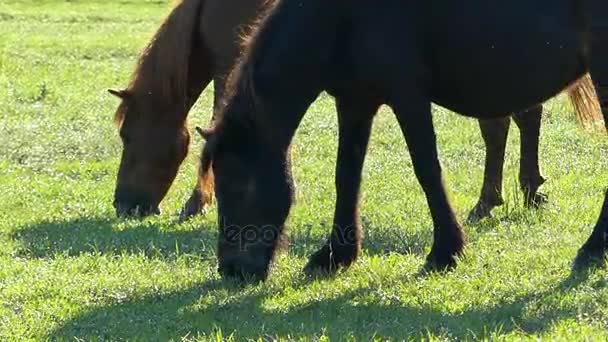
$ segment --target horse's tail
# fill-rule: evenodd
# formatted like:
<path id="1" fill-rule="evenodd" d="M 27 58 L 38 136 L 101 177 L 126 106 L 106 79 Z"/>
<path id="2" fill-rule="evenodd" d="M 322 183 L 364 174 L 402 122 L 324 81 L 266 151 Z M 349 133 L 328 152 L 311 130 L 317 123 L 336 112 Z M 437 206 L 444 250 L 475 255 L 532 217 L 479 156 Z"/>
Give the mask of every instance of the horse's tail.
<path id="1" fill-rule="evenodd" d="M 575 111 L 577 119 L 580 125 L 586 129 L 590 129 L 601 123 L 603 119 L 602 109 L 599 102 L 595 87 L 590 75 L 588 73 L 580 79 L 575 85 L 568 90 L 568 93 Z"/>
<path id="2" fill-rule="evenodd" d="M 208 75 L 210 70 L 200 70 L 202 65 L 211 65 L 202 59 L 208 59 L 208 54 L 204 52 L 205 47 L 198 43 L 199 22 L 203 7 L 206 0 L 179 0 L 161 25 L 140 56 L 139 63 L 132 80 L 130 88 L 137 88 L 161 96 L 174 103 L 184 102 L 185 106 L 191 105 L 191 101 L 193 88 L 204 88 L 209 80 L 202 86 L 193 86 L 194 79 L 201 79 L 200 73 Z M 203 80 L 198 80 L 201 84 Z"/>

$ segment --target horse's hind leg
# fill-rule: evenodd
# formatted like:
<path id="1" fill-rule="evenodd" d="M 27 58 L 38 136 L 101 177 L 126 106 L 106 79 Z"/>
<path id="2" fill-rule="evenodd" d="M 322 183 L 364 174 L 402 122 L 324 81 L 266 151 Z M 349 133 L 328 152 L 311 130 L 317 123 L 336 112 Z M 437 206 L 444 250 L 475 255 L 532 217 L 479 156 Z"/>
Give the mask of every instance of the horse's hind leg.
<path id="1" fill-rule="evenodd" d="M 592 49 L 590 68 L 590 73 L 594 82 L 602 110 L 606 129 L 608 130 L 608 24 L 608 16 L 604 15 L 602 16 L 594 17 L 592 28 Z"/>
<path id="2" fill-rule="evenodd" d="M 543 203 L 547 202 L 547 196 L 538 192 L 538 189 L 545 181 L 540 172 L 539 161 L 539 145 L 541 118 L 543 108 L 541 104 L 522 112 L 515 114 L 513 118 L 519 128 L 521 137 L 520 158 L 520 169 L 519 180 L 521 189 L 524 194 L 524 198 L 526 206 L 531 207 L 535 207 Z"/>
<path id="3" fill-rule="evenodd" d="M 430 101 L 423 96 L 415 96 L 416 91 L 405 91 L 400 87 L 400 92 L 390 103 L 397 117 L 408 146 L 416 176 L 424 191 L 434 224 L 434 240 L 432 249 L 427 258 L 426 268 L 442 270 L 456 266 L 456 257 L 463 252 L 465 241 L 464 234 L 450 203 L 442 178 L 441 168 L 438 157 L 436 138 L 433 125 Z M 409 94 L 405 99 L 400 95 L 404 93 Z"/>
<path id="4" fill-rule="evenodd" d="M 358 256 L 361 247 L 362 231 L 358 209 L 358 204 L 362 170 L 367 149 L 373 118 L 379 107 L 379 102 L 369 100 L 337 98 L 337 105 L 339 120 L 339 145 L 335 184 L 337 193 L 337 199 L 332 232 L 328 242 L 318 251 L 312 255 L 305 269 L 308 274 L 316 271 L 333 272 L 342 267 L 347 267 L 355 261 Z"/>
<path id="5" fill-rule="evenodd" d="M 471 223 L 475 223 L 484 218 L 491 217 L 491 212 L 494 207 L 499 206 L 503 204 L 502 192 L 503 170 L 505 151 L 510 123 L 510 117 L 490 119 L 480 119 L 479 123 L 486 150 L 485 166 L 483 184 L 479 200 L 473 209 L 469 213 L 467 221 Z"/>
<path id="6" fill-rule="evenodd" d="M 608 84 L 604 86 L 596 86 L 597 91 L 601 106 L 605 125 L 607 131 L 608 129 Z"/>
<path id="7" fill-rule="evenodd" d="M 598 220 L 591 235 L 584 245 L 580 248 L 576 258 L 573 263 L 573 269 L 580 270 L 595 266 L 603 266 L 605 263 L 605 255 L 607 246 L 608 232 L 608 191 L 606 191 L 604 203 Z"/>
<path id="8" fill-rule="evenodd" d="M 594 73 L 595 69 L 591 68 L 592 76 L 600 104 L 604 120 L 605 127 L 608 132 L 608 63 L 607 61 L 606 70 L 602 70 L 603 73 L 598 72 Z"/>

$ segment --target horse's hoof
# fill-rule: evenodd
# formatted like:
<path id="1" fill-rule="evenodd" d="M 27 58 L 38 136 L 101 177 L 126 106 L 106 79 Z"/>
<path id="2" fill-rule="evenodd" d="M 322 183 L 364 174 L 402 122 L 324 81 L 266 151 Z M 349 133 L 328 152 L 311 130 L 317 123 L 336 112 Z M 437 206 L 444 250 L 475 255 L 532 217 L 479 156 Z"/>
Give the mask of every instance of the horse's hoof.
<path id="1" fill-rule="evenodd" d="M 441 240 L 437 241 L 433 246 L 431 251 L 427 257 L 424 269 L 431 271 L 448 271 L 456 267 L 458 257 L 464 256 L 464 247 L 466 243 L 466 238 L 460 229 L 454 232 L 450 238 L 446 236 Z"/>
<path id="2" fill-rule="evenodd" d="M 303 271 L 307 275 L 311 276 L 328 275 L 334 274 L 338 270 L 329 247 L 325 246 L 313 254 L 311 256 Z"/>
<path id="3" fill-rule="evenodd" d="M 526 206 L 530 208 L 538 208 L 542 206 L 544 204 L 548 203 L 548 195 L 538 192 L 526 199 Z"/>
<path id="4" fill-rule="evenodd" d="M 441 255 L 434 255 L 437 253 L 432 253 L 427 256 L 426 261 L 423 267 L 424 270 L 428 272 L 445 272 L 453 270 L 457 265 L 456 256 L 454 255 L 443 254 Z"/>
<path id="5" fill-rule="evenodd" d="M 304 273 L 308 275 L 334 275 L 341 269 L 347 269 L 350 265 L 356 261 L 359 251 L 358 247 L 352 246 L 340 248 L 333 251 L 329 245 L 325 245 L 311 256 L 307 264 L 304 269 Z"/>
<path id="6" fill-rule="evenodd" d="M 578 272 L 590 270 L 597 268 L 602 268 L 606 266 L 606 261 L 605 248 L 589 248 L 584 246 L 578 251 L 577 255 L 572 264 L 572 270 Z"/>
<path id="7" fill-rule="evenodd" d="M 207 211 L 210 206 L 202 201 L 202 196 L 194 192 L 188 200 L 180 212 L 179 219 L 180 222 L 184 222 L 198 215 L 204 215 Z"/>
<path id="8" fill-rule="evenodd" d="M 467 218 L 466 223 L 471 224 L 475 224 L 486 218 L 492 218 L 492 214 L 491 213 L 492 207 L 489 206 L 480 202 L 471 210 Z"/>

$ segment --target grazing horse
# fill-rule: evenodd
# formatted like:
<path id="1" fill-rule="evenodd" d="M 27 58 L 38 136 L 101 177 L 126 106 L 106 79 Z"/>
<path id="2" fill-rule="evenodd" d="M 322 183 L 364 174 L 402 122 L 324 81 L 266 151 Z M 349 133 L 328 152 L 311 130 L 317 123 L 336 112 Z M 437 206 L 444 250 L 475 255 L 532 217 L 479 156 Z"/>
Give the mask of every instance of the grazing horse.
<path id="1" fill-rule="evenodd" d="M 179 167 L 187 155 L 190 137 L 186 124 L 188 112 L 210 82 L 214 81 L 216 109 L 223 94 L 224 80 L 239 55 L 240 47 L 236 43 L 241 33 L 235 29 L 254 18 L 268 0 L 249 1 L 243 0 L 182 0 L 171 12 L 142 53 L 129 85 L 125 90 L 109 90 L 122 101 L 114 115 L 123 145 L 114 198 L 114 205 L 118 215 L 147 215 L 159 212 L 158 206 L 176 177 Z M 211 202 L 213 191 L 213 174 L 204 172 L 200 176 L 192 200 L 199 210 Z"/>
<path id="2" fill-rule="evenodd" d="M 240 36 L 254 21 L 260 11 L 270 5 L 274 0 L 183 0 L 172 11 L 142 54 L 130 84 L 126 90 L 110 92 L 122 99 L 115 118 L 123 141 L 123 150 L 118 175 L 114 203 L 118 214 L 134 214 L 145 215 L 158 212 L 158 206 L 172 183 L 187 152 L 189 133 L 185 126 L 188 112 L 204 88 L 213 80 L 215 90 L 214 119 L 223 95 L 226 76 L 240 54 Z M 501 204 L 502 169 L 509 118 L 480 121 L 487 152 L 484 183 L 479 201 L 469 216 L 472 221 L 488 216 L 494 206 Z M 543 181 L 538 166 L 538 138 L 540 126 L 540 107 L 536 107 L 524 114 L 513 116 L 522 134 L 521 186 L 526 195 L 526 203 L 534 204 L 542 201 L 544 197 L 536 191 Z M 209 159 L 204 151 L 197 183 L 182 212 L 182 217 L 187 218 L 203 211 L 211 203 L 213 195 L 213 179 Z M 594 112 L 582 105 L 576 113 Z M 608 75 L 602 78 L 608 86 Z M 583 85 L 576 89 L 588 89 Z M 608 73 L 608 65 L 604 69 Z"/>
<path id="3" fill-rule="evenodd" d="M 243 57 L 228 81 L 228 99 L 215 127 L 205 132 L 207 155 L 211 160 L 215 178 L 219 232 L 218 251 L 219 271 L 223 276 L 265 280 L 274 258 L 293 199 L 294 187 L 288 155 L 293 136 L 308 108 L 324 89 L 336 98 L 339 122 L 339 141 L 336 181 L 337 196 L 333 229 L 327 243 L 310 258 L 306 269 L 330 271 L 350 265 L 358 256 L 361 243 L 361 226 L 358 209 L 361 174 L 373 118 L 380 105 L 387 104 L 393 109 L 406 140 L 416 175 L 426 196 L 434 227 L 433 245 L 426 264 L 435 270 L 453 267 L 464 249 L 465 236 L 450 203 L 442 178 L 431 111 L 432 102 L 464 115 L 483 119 L 498 118 L 523 108 L 529 108 L 550 98 L 580 78 L 588 71 L 590 36 L 587 15 L 589 10 L 581 0 L 524 0 L 500 1 L 474 0 L 468 2 L 383 0 L 337 1 L 316 0 L 300 1 L 283 0 L 273 5 L 248 42 Z"/>

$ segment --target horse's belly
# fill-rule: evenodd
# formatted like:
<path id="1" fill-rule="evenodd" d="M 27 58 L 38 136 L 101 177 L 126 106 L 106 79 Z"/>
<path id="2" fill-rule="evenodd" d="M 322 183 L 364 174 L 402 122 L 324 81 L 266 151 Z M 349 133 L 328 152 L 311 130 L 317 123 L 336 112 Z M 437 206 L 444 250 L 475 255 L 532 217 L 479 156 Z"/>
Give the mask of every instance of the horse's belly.
<path id="1" fill-rule="evenodd" d="M 464 115 L 476 117 L 506 115 L 514 111 L 524 109 L 544 101 L 558 93 L 585 73 L 586 67 L 583 57 L 574 51 L 569 51 L 548 47 L 544 49 L 529 49 L 530 55 L 523 55 L 515 56 L 507 51 L 496 53 L 503 54 L 502 58 L 493 58 L 490 53 L 476 63 L 471 63 L 463 60 L 451 70 L 433 75 L 433 93 L 436 102 Z"/>
<path id="2" fill-rule="evenodd" d="M 499 14 L 486 8 L 486 17 L 478 15 L 467 23 L 453 23 L 449 29 L 435 32 L 435 59 L 433 65 L 433 95 L 436 102 L 465 115 L 478 117 L 504 115 L 516 110 L 524 109 L 542 101 L 556 94 L 583 74 L 586 68 L 585 43 L 582 35 L 576 28 L 567 12 L 554 7 L 553 11 L 531 10 Z"/>

